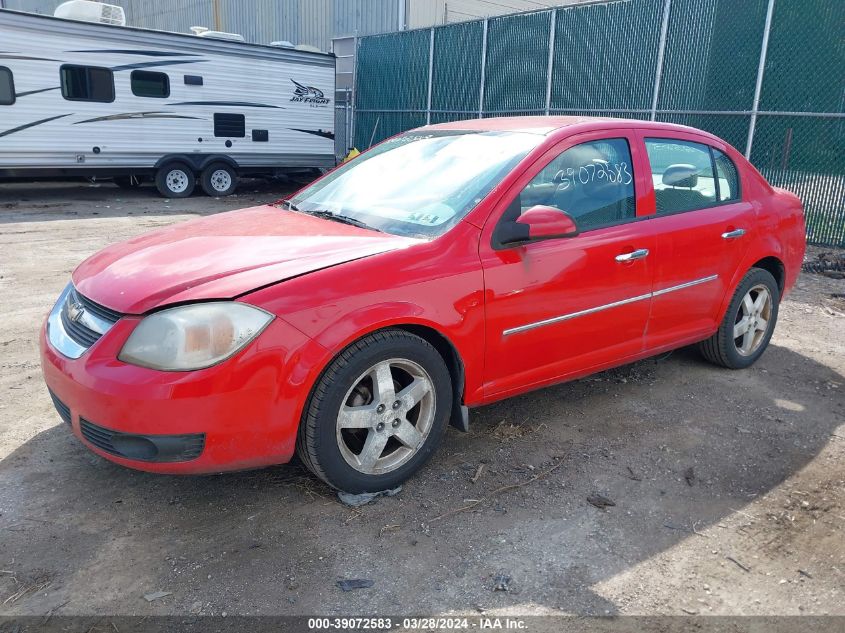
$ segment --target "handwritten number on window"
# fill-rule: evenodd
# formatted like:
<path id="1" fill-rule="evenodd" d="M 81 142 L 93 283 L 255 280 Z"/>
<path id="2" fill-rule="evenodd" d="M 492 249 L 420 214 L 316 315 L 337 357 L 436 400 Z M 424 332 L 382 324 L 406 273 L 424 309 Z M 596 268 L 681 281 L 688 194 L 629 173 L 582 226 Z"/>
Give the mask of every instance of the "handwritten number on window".
<path id="1" fill-rule="evenodd" d="M 566 190 L 572 187 L 582 186 L 598 180 L 606 180 L 626 186 L 632 184 L 633 178 L 627 162 L 611 163 L 603 161 L 595 161 L 576 168 L 568 168 L 559 170 L 552 181 L 559 183 L 560 190 Z"/>

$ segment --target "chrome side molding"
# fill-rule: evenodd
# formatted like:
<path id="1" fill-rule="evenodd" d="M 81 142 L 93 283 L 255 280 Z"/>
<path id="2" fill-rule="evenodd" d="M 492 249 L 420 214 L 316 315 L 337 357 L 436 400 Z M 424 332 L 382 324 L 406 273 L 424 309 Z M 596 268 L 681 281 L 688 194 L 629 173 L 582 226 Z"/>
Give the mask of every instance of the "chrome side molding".
<path id="1" fill-rule="evenodd" d="M 649 293 L 628 298 L 614 302 L 579 311 L 562 315 L 504 330 L 502 333 L 503 337 L 539 328 L 582 316 L 592 314 L 609 309 L 648 299 L 716 280 L 719 276 L 716 274 L 697 279 Z"/>

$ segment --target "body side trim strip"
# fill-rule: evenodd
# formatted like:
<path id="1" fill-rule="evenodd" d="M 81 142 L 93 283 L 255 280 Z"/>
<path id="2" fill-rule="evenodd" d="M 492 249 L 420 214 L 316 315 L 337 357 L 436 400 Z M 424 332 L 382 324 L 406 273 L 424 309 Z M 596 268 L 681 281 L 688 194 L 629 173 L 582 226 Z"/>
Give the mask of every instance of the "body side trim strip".
<path id="1" fill-rule="evenodd" d="M 653 292 L 651 296 L 658 296 L 679 290 L 685 289 L 697 285 L 718 279 L 718 275 L 714 274 L 709 276 L 660 290 Z"/>
<path id="2" fill-rule="evenodd" d="M 504 330 L 502 336 L 508 336 L 579 317 L 659 296 L 718 279 L 718 275 L 714 274 L 709 276 L 659 290 L 654 292 L 632 297 L 606 304 L 528 324 Z"/>

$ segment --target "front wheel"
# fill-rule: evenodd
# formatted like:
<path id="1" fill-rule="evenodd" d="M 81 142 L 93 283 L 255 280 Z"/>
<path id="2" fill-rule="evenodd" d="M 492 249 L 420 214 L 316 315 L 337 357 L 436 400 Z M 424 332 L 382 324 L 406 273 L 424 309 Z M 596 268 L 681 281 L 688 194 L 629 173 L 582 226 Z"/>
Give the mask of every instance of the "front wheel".
<path id="1" fill-rule="evenodd" d="M 297 439 L 297 454 L 313 473 L 333 487 L 351 493 L 374 492 L 394 488 L 412 475 L 429 459 L 443 436 L 451 409 L 452 389 L 450 374 L 442 358 L 435 348 L 422 338 L 401 330 L 386 330 L 366 336 L 340 353 L 320 378 L 314 388 L 302 419 Z"/>
<path id="2" fill-rule="evenodd" d="M 748 367 L 758 360 L 768 345 L 774 330 L 778 314 L 780 295 L 778 284 L 774 278 L 768 271 L 753 267 L 743 278 L 737 288 L 718 331 L 710 338 L 700 344 L 700 350 L 703 356 L 712 363 L 733 369 L 740 369 Z"/>

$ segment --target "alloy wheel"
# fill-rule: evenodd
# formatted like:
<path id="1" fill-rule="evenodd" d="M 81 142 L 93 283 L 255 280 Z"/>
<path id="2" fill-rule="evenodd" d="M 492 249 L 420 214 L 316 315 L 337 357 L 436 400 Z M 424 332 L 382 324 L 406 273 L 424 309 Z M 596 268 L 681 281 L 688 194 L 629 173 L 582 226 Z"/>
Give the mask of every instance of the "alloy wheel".
<path id="1" fill-rule="evenodd" d="M 336 436 L 341 455 L 351 467 L 364 474 L 375 475 L 391 472 L 409 461 L 424 444 L 434 425 L 435 413 L 435 392 L 432 379 L 421 365 L 408 359 L 391 359 L 376 363 L 359 376 L 347 393 L 337 417 Z"/>
<path id="2" fill-rule="evenodd" d="M 773 303 L 771 293 L 765 285 L 757 284 L 748 290 L 741 302 L 736 315 L 733 331 L 734 344 L 738 353 L 744 356 L 749 356 L 755 353 L 762 343 L 766 336 L 771 318 Z"/>

